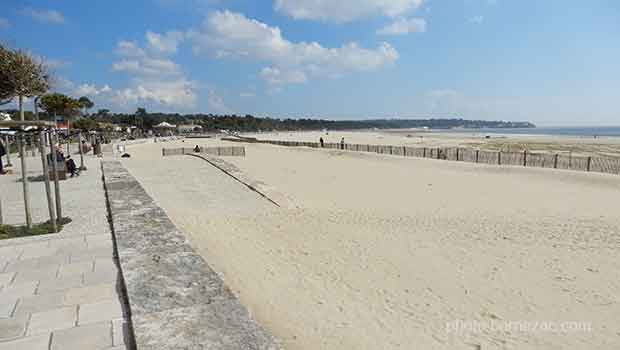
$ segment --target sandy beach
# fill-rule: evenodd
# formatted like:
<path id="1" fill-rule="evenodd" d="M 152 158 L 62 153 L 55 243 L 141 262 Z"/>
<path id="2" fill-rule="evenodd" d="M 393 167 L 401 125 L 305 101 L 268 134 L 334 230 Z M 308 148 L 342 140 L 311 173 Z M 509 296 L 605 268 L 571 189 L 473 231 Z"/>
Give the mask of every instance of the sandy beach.
<path id="1" fill-rule="evenodd" d="M 199 158 L 183 156 L 162 158 L 161 148 L 232 145 L 216 139 L 196 139 L 174 142 L 128 146 L 132 157 L 122 161 L 239 297 L 259 323 L 281 340 L 286 350 L 327 349 L 617 349 L 620 345 L 620 261 L 620 218 L 616 210 L 620 186 L 619 176 L 545 169 L 509 167 L 304 148 L 290 148 L 259 144 L 245 144 L 247 157 L 225 159 L 248 176 L 283 195 L 293 203 L 293 209 L 278 208 Z M 337 142 L 344 136 L 347 142 L 386 144 L 471 142 L 462 137 L 444 136 L 420 138 L 373 132 L 332 132 L 326 142 Z M 316 141 L 321 133 L 281 133 L 259 137 Z M 479 330 L 466 329 L 469 324 L 478 324 Z M 537 323 L 556 329 L 540 329 Z M 575 322 L 570 330 L 565 322 Z M 567 139 L 564 144 L 578 144 Z M 608 147 L 618 147 L 613 140 Z"/>

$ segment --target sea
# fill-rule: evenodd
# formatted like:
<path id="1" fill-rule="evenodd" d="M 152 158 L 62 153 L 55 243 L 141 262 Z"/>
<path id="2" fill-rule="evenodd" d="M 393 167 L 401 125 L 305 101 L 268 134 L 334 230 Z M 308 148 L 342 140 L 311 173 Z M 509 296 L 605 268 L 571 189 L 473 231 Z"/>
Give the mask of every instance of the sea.
<path id="1" fill-rule="evenodd" d="M 520 135 L 529 135 L 536 136 L 540 135 L 561 136 L 568 136 L 589 138 L 600 137 L 620 137 L 620 127 L 538 127 L 536 128 L 492 128 L 468 129 L 432 130 L 437 132 L 448 133 L 486 134 Z"/>

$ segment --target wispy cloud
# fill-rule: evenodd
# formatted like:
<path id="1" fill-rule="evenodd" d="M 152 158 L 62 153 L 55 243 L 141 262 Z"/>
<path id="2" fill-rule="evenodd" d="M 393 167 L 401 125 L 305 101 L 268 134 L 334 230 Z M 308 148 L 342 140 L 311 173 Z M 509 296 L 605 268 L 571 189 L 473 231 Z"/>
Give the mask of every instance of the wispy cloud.
<path id="1" fill-rule="evenodd" d="M 37 21 L 44 23 L 57 24 L 61 24 L 65 23 L 65 18 L 62 13 L 56 10 L 38 9 L 27 7 L 22 10 L 22 14 L 30 17 Z"/>
<path id="2" fill-rule="evenodd" d="M 481 15 L 477 15 L 479 16 L 475 16 L 468 18 L 468 22 L 475 24 L 479 24 L 483 23 L 484 19 L 485 18 Z"/>
<path id="3" fill-rule="evenodd" d="M 421 33 L 426 31 L 426 23 L 425 19 L 421 18 L 414 18 L 408 19 L 404 18 L 400 18 L 385 27 L 378 30 L 376 34 L 383 35 L 404 35 L 410 33 Z"/>

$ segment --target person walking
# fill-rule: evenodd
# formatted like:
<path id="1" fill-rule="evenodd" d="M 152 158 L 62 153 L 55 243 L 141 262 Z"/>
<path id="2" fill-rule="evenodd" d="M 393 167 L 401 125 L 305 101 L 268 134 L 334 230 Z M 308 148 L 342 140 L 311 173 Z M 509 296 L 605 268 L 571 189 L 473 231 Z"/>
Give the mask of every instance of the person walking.
<path id="1" fill-rule="evenodd" d="M 344 150 L 345 148 L 345 142 L 344 137 L 342 137 L 340 142 L 341 150 Z"/>
<path id="2" fill-rule="evenodd" d="M 320 137 L 319 144 L 320 142 L 320 147 L 323 148 L 324 146 L 324 141 L 322 137 Z"/>
<path id="3" fill-rule="evenodd" d="M 6 154 L 6 150 L 3 143 L 1 139 L 0 140 L 0 175 L 3 175 L 4 173 L 2 157 Z"/>

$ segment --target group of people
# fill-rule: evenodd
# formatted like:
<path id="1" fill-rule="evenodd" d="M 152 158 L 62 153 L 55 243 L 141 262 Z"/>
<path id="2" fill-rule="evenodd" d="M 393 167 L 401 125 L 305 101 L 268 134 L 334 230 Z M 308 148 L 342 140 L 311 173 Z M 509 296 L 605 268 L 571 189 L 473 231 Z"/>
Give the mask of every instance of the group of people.
<path id="1" fill-rule="evenodd" d="M 345 142 L 344 137 L 342 137 L 340 143 L 340 149 L 343 150 L 345 149 Z M 325 147 L 324 146 L 324 139 L 321 137 L 320 136 L 319 143 L 321 148 Z"/>
<path id="2" fill-rule="evenodd" d="M 64 163 L 66 170 L 70 175 L 72 177 L 79 176 L 79 172 L 75 162 L 70 155 L 65 156 L 63 148 L 61 144 L 56 144 L 56 163 Z M 50 165 L 54 161 L 51 152 L 48 156 L 48 162 Z"/>

